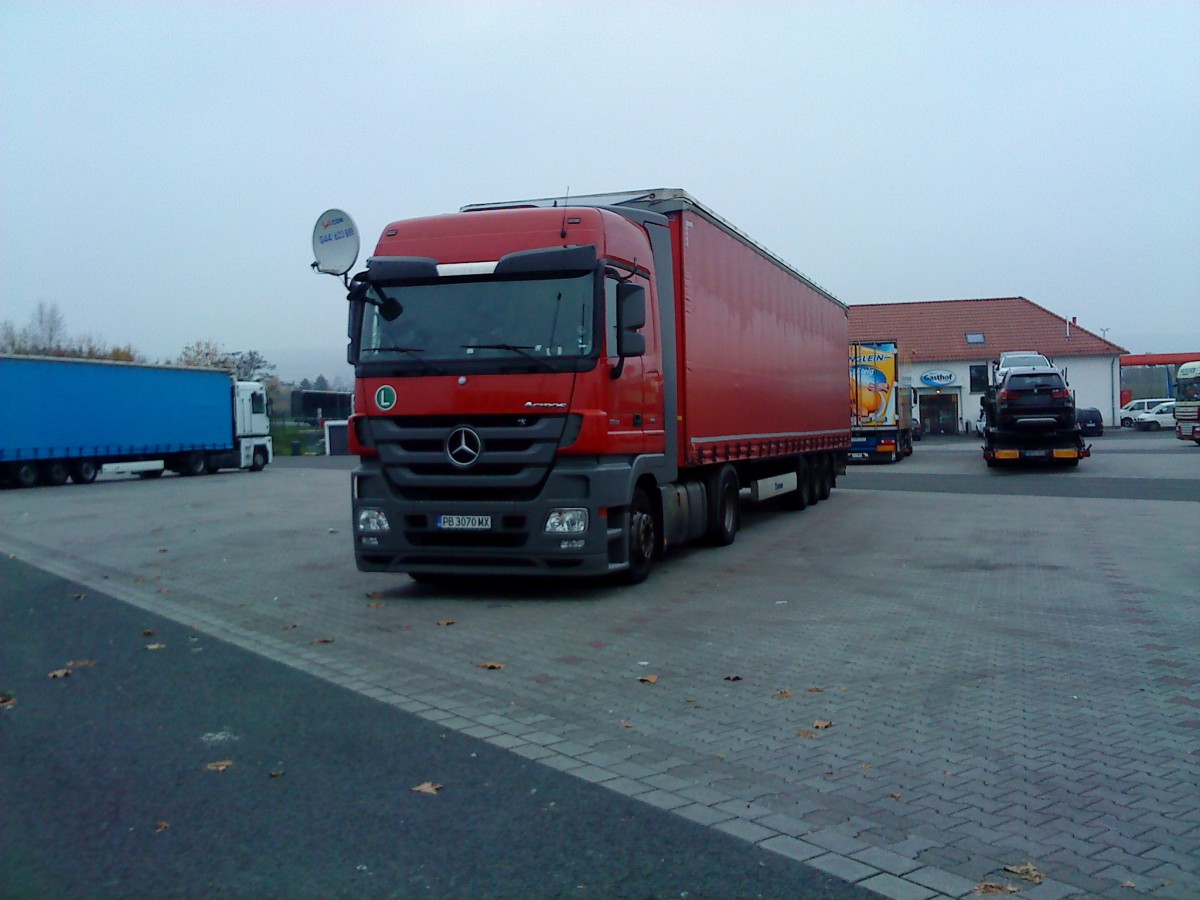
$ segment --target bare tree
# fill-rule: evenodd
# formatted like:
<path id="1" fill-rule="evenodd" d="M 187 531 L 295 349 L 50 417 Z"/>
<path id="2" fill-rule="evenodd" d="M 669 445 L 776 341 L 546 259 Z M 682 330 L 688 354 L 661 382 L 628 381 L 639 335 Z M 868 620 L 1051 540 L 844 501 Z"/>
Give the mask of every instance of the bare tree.
<path id="1" fill-rule="evenodd" d="M 235 374 L 239 380 L 267 382 L 276 366 L 270 363 L 257 351 L 250 350 L 248 351 L 237 351 L 231 354 L 234 365 Z"/>
<path id="2" fill-rule="evenodd" d="M 233 372 L 236 368 L 233 355 L 223 350 L 220 344 L 209 340 L 200 340 L 187 345 L 182 350 L 176 361 L 177 365 L 217 369 Z"/>

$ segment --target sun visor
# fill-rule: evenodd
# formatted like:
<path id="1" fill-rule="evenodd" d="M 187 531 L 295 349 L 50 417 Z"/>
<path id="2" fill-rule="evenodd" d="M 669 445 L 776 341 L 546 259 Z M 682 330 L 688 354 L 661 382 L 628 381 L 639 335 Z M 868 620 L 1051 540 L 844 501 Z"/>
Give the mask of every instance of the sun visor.
<path id="1" fill-rule="evenodd" d="M 588 272 L 595 269 L 598 259 L 595 245 L 589 244 L 562 248 L 543 248 L 509 253 L 502 257 L 496 265 L 495 274 L 502 275 L 577 273 Z"/>
<path id="2" fill-rule="evenodd" d="M 432 258 L 418 257 L 373 257 L 367 261 L 369 280 L 374 283 L 386 283 L 433 280 L 438 278 L 438 262 Z"/>

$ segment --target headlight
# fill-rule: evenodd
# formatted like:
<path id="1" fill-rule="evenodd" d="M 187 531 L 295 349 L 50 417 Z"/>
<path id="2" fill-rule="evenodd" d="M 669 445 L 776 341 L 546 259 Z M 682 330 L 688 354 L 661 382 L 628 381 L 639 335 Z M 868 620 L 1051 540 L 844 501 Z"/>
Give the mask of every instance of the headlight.
<path id="1" fill-rule="evenodd" d="M 549 512 L 545 525 L 544 531 L 551 534 L 582 533 L 586 531 L 588 526 L 588 510 L 580 508 L 568 508 L 566 509 L 554 509 Z"/>
<path id="2" fill-rule="evenodd" d="M 390 525 L 386 516 L 382 510 L 374 508 L 362 508 L 358 511 L 357 524 L 357 531 L 362 532 L 369 532 L 384 533 L 390 531 Z"/>

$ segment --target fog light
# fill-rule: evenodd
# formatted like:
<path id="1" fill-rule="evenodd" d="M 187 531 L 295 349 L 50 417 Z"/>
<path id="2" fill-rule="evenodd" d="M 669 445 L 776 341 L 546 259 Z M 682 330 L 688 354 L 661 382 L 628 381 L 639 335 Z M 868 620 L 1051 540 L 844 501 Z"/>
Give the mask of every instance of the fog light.
<path id="1" fill-rule="evenodd" d="M 544 531 L 551 534 L 574 533 L 582 533 L 586 531 L 588 526 L 588 510 L 580 508 L 567 508 L 563 509 L 554 509 L 549 512 L 545 525 Z"/>
<path id="2" fill-rule="evenodd" d="M 390 525 L 386 516 L 382 510 L 374 508 L 362 508 L 358 511 L 357 528 L 359 532 L 368 532 L 385 533 L 390 531 Z"/>

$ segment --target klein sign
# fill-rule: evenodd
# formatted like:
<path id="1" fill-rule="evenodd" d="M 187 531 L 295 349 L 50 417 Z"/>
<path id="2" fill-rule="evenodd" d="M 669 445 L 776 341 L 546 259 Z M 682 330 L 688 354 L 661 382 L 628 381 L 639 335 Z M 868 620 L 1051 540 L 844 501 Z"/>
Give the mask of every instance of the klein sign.
<path id="1" fill-rule="evenodd" d="M 948 370 L 939 370 L 928 370 L 920 376 L 921 382 L 929 386 L 940 387 L 950 385 L 954 383 L 956 379 L 955 374 Z"/>

